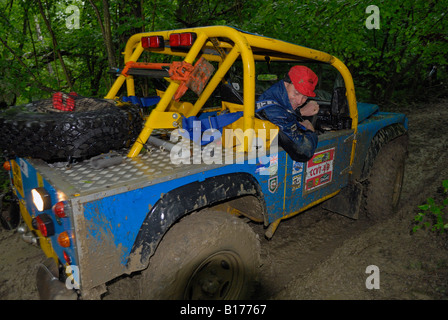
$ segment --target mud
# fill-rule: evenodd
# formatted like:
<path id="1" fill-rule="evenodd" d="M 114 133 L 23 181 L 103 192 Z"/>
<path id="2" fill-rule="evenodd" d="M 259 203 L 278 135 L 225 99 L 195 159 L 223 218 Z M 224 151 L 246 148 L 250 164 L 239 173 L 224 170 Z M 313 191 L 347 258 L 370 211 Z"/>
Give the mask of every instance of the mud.
<path id="1" fill-rule="evenodd" d="M 440 188 L 442 179 L 448 179 L 448 139 L 443 135 L 448 119 L 448 99 L 439 102 L 392 110 L 406 113 L 409 118 L 410 136 L 409 153 L 399 211 L 396 215 L 379 222 L 373 223 L 364 218 L 353 220 L 326 211 L 319 206 L 281 223 L 272 239 L 267 241 L 263 236 L 264 231 L 262 225 L 254 225 L 254 229 L 260 234 L 262 253 L 261 275 L 255 298 L 276 300 L 331 299 L 387 300 L 392 299 L 443 300 L 448 299 L 448 236 L 421 230 L 412 234 L 413 220 L 418 211 L 417 206 L 424 203 L 428 197 L 444 198 Z M 39 249 L 21 240 L 16 232 L 0 229 L 0 299 L 38 299 L 35 283 L 35 266 L 45 258 Z M 372 272 L 366 273 L 367 267 L 376 265 L 379 276 L 379 289 L 368 289 L 365 282 Z"/>

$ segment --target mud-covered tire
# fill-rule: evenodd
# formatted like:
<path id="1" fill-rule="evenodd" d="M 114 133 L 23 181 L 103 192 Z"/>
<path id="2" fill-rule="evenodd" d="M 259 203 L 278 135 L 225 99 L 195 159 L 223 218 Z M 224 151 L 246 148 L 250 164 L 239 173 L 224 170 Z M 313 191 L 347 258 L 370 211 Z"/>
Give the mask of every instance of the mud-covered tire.
<path id="1" fill-rule="evenodd" d="M 7 156 L 13 156 L 38 158 L 48 161 L 66 161 L 70 159 L 83 159 L 129 146 L 136 138 L 140 132 L 143 123 L 138 108 L 132 105 L 117 106 L 111 103 L 100 103 L 97 109 L 93 106 L 80 108 L 81 111 L 67 112 L 37 112 L 43 110 L 35 106 L 18 108 L 14 107 L 0 114 L 0 129 L 2 133 L 2 139 L 0 139 L 0 150 Z"/>
<path id="2" fill-rule="evenodd" d="M 258 238 L 250 226 L 240 219 L 223 212 L 215 211 L 204 211 L 185 217 L 171 228 L 162 240 L 154 255 L 150 260 L 149 267 L 143 271 L 140 286 L 140 299 L 196 300 L 215 299 L 215 300 L 244 299 L 250 298 L 253 291 L 260 262 L 260 246 Z"/>
<path id="3" fill-rule="evenodd" d="M 366 217 L 372 221 L 378 221 L 386 218 L 394 214 L 397 210 L 399 203 L 404 175 L 406 155 L 407 155 L 408 135 L 403 135 L 390 141 L 381 148 L 378 153 L 371 168 L 367 181 L 365 182 L 364 199 L 364 212 Z"/>

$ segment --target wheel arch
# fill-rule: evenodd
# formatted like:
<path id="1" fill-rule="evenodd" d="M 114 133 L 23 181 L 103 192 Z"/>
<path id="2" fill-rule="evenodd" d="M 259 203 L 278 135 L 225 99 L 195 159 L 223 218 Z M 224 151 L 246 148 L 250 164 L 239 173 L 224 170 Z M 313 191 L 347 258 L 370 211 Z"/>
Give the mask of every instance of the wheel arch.
<path id="1" fill-rule="evenodd" d="M 266 206 L 261 187 L 253 176 L 248 173 L 232 173 L 208 178 L 202 181 L 196 181 L 172 190 L 164 194 L 149 211 L 143 222 L 130 253 L 127 264 L 129 272 L 141 270 L 147 267 L 150 259 L 164 235 L 175 223 L 185 216 L 193 212 L 201 210 L 205 208 L 215 207 L 230 213 L 226 208 L 236 208 L 238 213 L 240 206 L 245 201 L 239 202 L 244 198 L 249 198 L 259 204 L 256 208 L 262 211 L 260 216 L 266 217 Z M 261 222 L 249 213 L 248 217 L 258 222 Z M 228 206 L 226 202 L 232 202 Z"/>
<path id="2" fill-rule="evenodd" d="M 363 181 L 368 178 L 370 171 L 375 160 L 381 148 L 388 143 L 393 140 L 397 138 L 402 137 L 406 139 L 406 143 L 408 143 L 408 133 L 406 129 L 403 124 L 399 123 L 395 123 L 390 125 L 379 130 L 372 139 L 367 152 L 362 168 L 359 180 Z"/>

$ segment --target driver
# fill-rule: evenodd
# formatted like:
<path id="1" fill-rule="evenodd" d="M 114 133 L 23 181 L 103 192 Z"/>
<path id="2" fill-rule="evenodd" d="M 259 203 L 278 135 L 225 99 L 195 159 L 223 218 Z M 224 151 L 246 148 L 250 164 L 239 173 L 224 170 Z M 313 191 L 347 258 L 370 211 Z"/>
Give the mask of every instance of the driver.
<path id="1" fill-rule="evenodd" d="M 304 162 L 311 159 L 317 146 L 318 139 L 313 126 L 309 120 L 304 120 L 301 116 L 313 116 L 317 114 L 319 110 L 319 106 L 316 101 L 311 101 L 306 103 L 308 97 L 315 97 L 314 89 L 318 81 L 317 75 L 310 69 L 304 66 L 294 66 L 289 71 L 285 78 L 272 86 L 261 95 L 257 103 L 257 115 L 263 119 L 268 120 L 279 127 L 279 145 L 290 155 L 293 160 Z M 295 110 L 299 108 L 298 112 Z"/>

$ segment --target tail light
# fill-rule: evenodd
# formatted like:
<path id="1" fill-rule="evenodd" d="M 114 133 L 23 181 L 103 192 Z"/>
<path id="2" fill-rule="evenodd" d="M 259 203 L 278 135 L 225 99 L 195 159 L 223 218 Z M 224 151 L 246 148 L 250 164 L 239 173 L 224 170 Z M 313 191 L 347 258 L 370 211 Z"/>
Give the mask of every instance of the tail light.
<path id="1" fill-rule="evenodd" d="M 173 47 L 191 47 L 194 43 L 197 37 L 196 33 L 175 33 L 170 35 L 170 40 L 169 38 L 170 46 Z"/>
<path id="2" fill-rule="evenodd" d="M 63 256 L 65 260 L 67 263 L 68 264 L 70 265 L 71 263 L 71 259 L 68 253 L 64 250 L 63 252 Z"/>
<path id="3" fill-rule="evenodd" d="M 10 161 L 7 161 L 3 163 L 3 167 L 6 171 L 10 171 L 11 169 L 11 165 Z"/>
<path id="4" fill-rule="evenodd" d="M 44 237 L 48 237 L 53 236 L 55 232 L 53 220 L 51 218 L 48 214 L 40 214 L 33 219 L 33 227 L 39 230 Z"/>
<path id="5" fill-rule="evenodd" d="M 53 207 L 52 210 L 56 217 L 60 218 L 64 218 L 67 217 L 66 208 L 66 202 L 62 201 L 59 201 L 61 202 L 57 202 Z"/>
<path id="6" fill-rule="evenodd" d="M 57 241 L 60 246 L 65 248 L 70 247 L 71 243 L 71 237 L 69 233 L 70 232 L 65 231 L 63 232 L 61 232 L 58 236 Z"/>
<path id="7" fill-rule="evenodd" d="M 142 37 L 141 39 L 141 43 L 143 48 L 164 48 L 164 40 L 162 36 L 151 36 L 147 37 Z"/>

